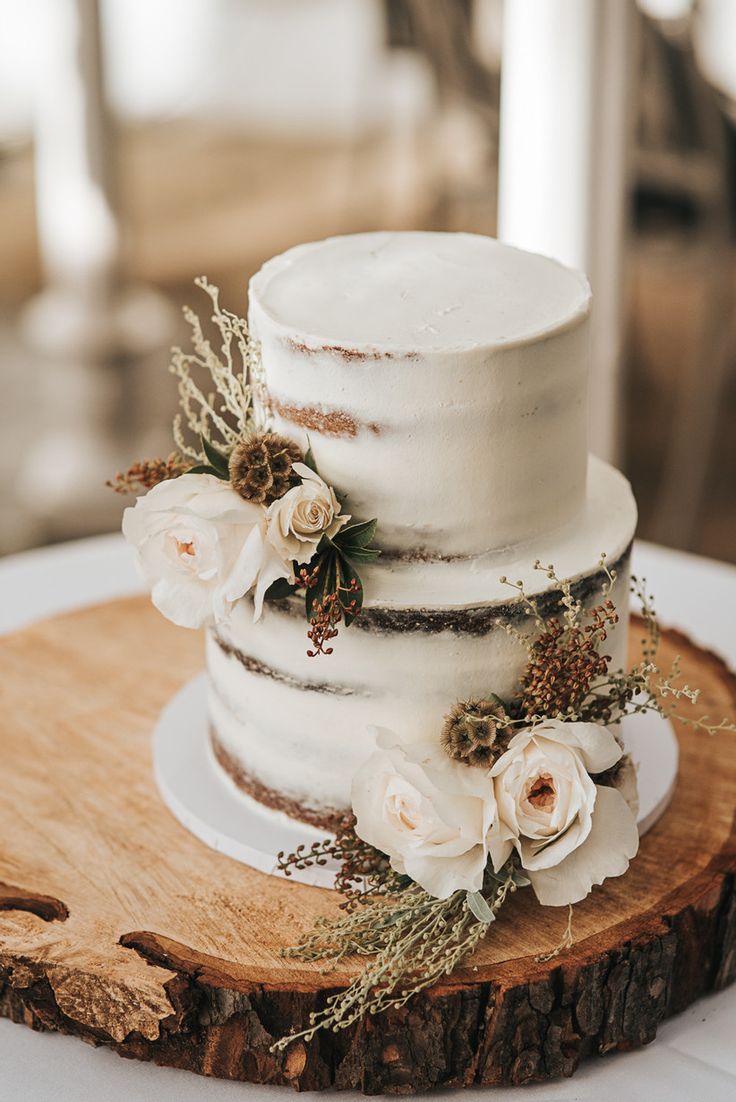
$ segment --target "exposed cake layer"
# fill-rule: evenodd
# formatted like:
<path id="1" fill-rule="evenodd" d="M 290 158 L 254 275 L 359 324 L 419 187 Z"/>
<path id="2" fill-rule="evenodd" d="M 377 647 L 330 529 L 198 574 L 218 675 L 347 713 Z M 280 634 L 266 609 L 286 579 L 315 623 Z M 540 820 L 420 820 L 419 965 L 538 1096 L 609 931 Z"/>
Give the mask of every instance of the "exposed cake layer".
<path id="1" fill-rule="evenodd" d="M 534 557 L 555 564 L 559 577 L 571 579 L 576 594 L 588 608 L 599 601 L 605 578 L 597 563 L 603 549 L 619 577 L 612 593 L 622 620 L 606 644 L 615 668 L 625 666 L 628 611 L 628 553 L 637 515 L 626 479 L 604 464 L 593 463 L 588 503 L 574 525 L 557 540 L 542 540 L 538 552 L 520 560 L 517 551 L 476 570 L 471 563 L 430 564 L 434 579 L 441 570 L 448 574 L 436 604 L 417 599 L 432 592 L 426 577 L 414 585 L 414 602 L 399 603 L 397 591 L 385 602 L 392 585 L 385 579 L 382 592 L 371 591 L 365 611 L 350 629 L 341 631 L 331 656 L 317 659 L 307 657 L 303 612 L 295 600 L 268 604 L 261 624 L 254 624 L 248 603 L 239 605 L 230 627 L 208 637 L 211 724 L 215 749 L 231 776 L 265 802 L 275 802 L 267 794 L 276 793 L 281 807 L 300 808 L 302 817 L 322 821 L 348 806 L 352 773 L 371 751 L 374 727 L 387 727 L 415 740 L 440 733 L 443 717 L 456 700 L 495 692 L 502 697 L 513 694 L 526 661 L 526 650 L 508 630 L 509 624 L 525 633 L 533 627 L 524 606 L 497 578 L 506 573 L 513 582 L 524 577 L 528 593 L 536 592 L 545 613 L 559 607 L 561 594 L 543 572 L 529 570 Z M 401 571 L 405 589 L 407 574 L 429 570 L 427 564 L 392 566 L 385 574 Z"/>
<path id="2" fill-rule="evenodd" d="M 534 540 L 571 520 L 582 507 L 585 487 L 589 288 L 585 277 L 550 260 L 471 234 L 375 233 L 336 238 L 295 248 L 268 262 L 250 282 L 250 325 L 261 344 L 265 387 L 275 427 L 304 443 L 308 434 L 321 475 L 345 494 L 346 509 L 361 518 L 378 517 L 380 543 L 400 554 L 422 552 L 429 559 L 471 556 Z"/>

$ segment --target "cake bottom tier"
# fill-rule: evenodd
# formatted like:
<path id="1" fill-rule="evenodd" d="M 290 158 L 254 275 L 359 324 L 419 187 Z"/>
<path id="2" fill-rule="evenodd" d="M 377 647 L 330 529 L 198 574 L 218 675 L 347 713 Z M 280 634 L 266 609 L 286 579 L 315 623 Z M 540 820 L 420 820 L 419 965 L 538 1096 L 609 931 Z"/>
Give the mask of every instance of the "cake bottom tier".
<path id="1" fill-rule="evenodd" d="M 316 825 L 328 827 L 350 807 L 351 776 L 374 748 L 376 728 L 387 728 L 409 741 L 439 737 L 444 717 L 456 701 L 496 694 L 504 699 L 513 696 L 529 656 L 518 636 L 534 634 L 534 623 L 525 604 L 506 588 L 514 599 L 500 597 L 482 604 L 407 607 L 369 605 L 350 628 L 341 630 L 330 656 L 308 657 L 303 601 L 296 599 L 267 603 L 261 622 L 253 623 L 251 605 L 241 601 L 228 625 L 208 632 L 210 738 L 216 760 L 239 789 L 265 804 Z M 607 562 L 617 578 L 611 592 L 620 620 L 605 642 L 613 670 L 626 666 L 629 589 L 629 550 L 636 515 L 628 508 L 619 510 L 616 541 Z M 600 603 L 608 577 L 599 562 L 600 547 L 586 568 L 562 577 L 571 582 L 573 594 L 588 608 Z M 543 614 L 563 614 L 560 586 L 536 571 L 537 601 Z M 631 498 L 626 482 L 619 474 L 607 487 Z M 584 527 L 595 525 L 595 510 L 583 519 Z M 575 563 L 580 566 L 579 543 Z"/>

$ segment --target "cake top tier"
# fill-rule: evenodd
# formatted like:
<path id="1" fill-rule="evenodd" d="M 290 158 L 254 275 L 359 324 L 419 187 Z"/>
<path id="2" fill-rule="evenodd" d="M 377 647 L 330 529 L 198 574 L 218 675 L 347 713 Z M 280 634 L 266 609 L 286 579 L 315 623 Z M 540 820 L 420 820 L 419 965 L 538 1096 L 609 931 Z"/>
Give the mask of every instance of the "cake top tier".
<path id="1" fill-rule="evenodd" d="M 258 394 L 276 430 L 311 448 L 320 474 L 342 494 L 346 510 L 358 519 L 378 518 L 380 546 L 395 556 L 426 560 L 470 557 L 538 538 L 569 522 L 583 508 L 587 459 L 586 410 L 590 294 L 585 277 L 554 262 L 477 235 L 405 232 L 360 234 L 297 247 L 268 262 L 250 283 L 249 323 L 261 349 L 262 385 Z"/>
<path id="2" fill-rule="evenodd" d="M 464 233 L 416 232 L 373 232 L 333 238 L 298 246 L 269 261 L 251 281 L 251 293 L 274 324 L 302 333 L 311 343 L 356 349 L 375 348 L 389 353 L 442 351 L 522 344 L 568 327 L 589 311 L 590 289 L 585 276 L 550 259 L 510 247 L 488 237 Z"/>

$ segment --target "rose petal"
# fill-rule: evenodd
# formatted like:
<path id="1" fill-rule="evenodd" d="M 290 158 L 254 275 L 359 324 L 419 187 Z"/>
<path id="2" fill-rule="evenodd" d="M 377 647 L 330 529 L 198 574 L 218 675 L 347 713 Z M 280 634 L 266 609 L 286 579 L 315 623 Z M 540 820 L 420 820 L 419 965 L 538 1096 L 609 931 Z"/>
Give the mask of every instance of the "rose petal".
<path id="1" fill-rule="evenodd" d="M 479 890 L 487 858 L 487 838 L 497 818 L 492 783 L 487 771 L 467 767 L 451 760 L 435 742 L 416 743 L 406 746 L 398 742 L 395 734 L 387 729 L 373 729 L 378 749 L 360 768 L 353 777 L 352 801 L 358 835 L 388 855 L 393 868 L 403 870 L 436 898 L 445 898 L 455 890 Z"/>
<path id="2" fill-rule="evenodd" d="M 612 767 L 622 756 L 622 749 L 611 730 L 599 724 L 578 722 L 565 722 L 553 720 L 545 722 L 535 729 L 534 733 L 566 745 L 579 747 L 586 770 L 590 773 L 598 773 Z"/>
<path id="3" fill-rule="evenodd" d="M 352 781 L 351 802 L 356 821 L 355 829 L 358 836 L 381 851 L 390 855 L 395 852 L 394 833 L 387 825 L 382 813 L 382 807 L 387 777 L 394 772 L 393 763 L 386 753 L 379 751 L 367 760 L 355 773 Z"/>
<path id="4" fill-rule="evenodd" d="M 600 884 L 607 878 L 623 875 L 638 849 L 639 839 L 635 818 L 621 794 L 611 788 L 598 786 L 591 831 L 585 841 L 554 868 L 529 871 L 529 878 L 541 904 L 551 906 L 562 906 L 578 902 L 588 895 L 593 885 Z"/>
<path id="5" fill-rule="evenodd" d="M 403 861 L 407 874 L 426 891 L 437 899 L 446 899 L 457 890 L 476 891 L 481 890 L 487 857 L 485 849 L 482 845 L 477 845 L 463 854 L 455 857 L 450 861 L 432 856 L 413 854 L 405 855 Z"/>
<path id="6" fill-rule="evenodd" d="M 497 817 L 492 824 L 486 838 L 486 842 L 493 869 L 498 873 L 511 855 L 514 848 L 515 836 L 505 823 Z"/>
<path id="7" fill-rule="evenodd" d="M 273 582 L 282 578 L 292 581 L 294 576 L 290 561 L 286 563 L 281 560 L 275 551 L 271 550 L 261 567 L 254 597 L 254 620 L 258 621 L 262 615 L 263 602 L 268 589 Z"/>
<path id="8" fill-rule="evenodd" d="M 263 534 L 259 526 L 254 526 L 248 535 L 228 576 L 223 583 L 222 590 L 224 598 L 228 601 L 235 601 L 245 595 L 255 584 L 263 560 L 264 548 Z"/>
<path id="9" fill-rule="evenodd" d="M 195 581 L 189 583 L 178 579 L 161 578 L 154 584 L 151 593 L 152 603 L 165 617 L 178 626 L 193 629 L 197 629 L 208 623 L 212 618 L 212 603 L 210 591 Z"/>
<path id="10" fill-rule="evenodd" d="M 232 604 L 245 590 L 238 591 L 238 578 L 232 574 L 248 536 L 263 518 L 265 511 L 239 497 L 227 482 L 207 474 L 186 474 L 159 484 L 137 500 L 134 508 L 126 510 L 123 520 L 123 534 L 135 546 L 138 568 L 151 588 L 154 603 L 166 617 L 181 626 L 194 627 L 229 616 Z"/>

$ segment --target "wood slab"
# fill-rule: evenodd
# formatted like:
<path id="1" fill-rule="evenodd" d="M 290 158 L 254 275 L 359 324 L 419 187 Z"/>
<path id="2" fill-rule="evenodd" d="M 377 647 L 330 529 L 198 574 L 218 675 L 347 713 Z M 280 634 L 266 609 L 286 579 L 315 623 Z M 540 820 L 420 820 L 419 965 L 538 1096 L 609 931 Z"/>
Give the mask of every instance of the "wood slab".
<path id="1" fill-rule="evenodd" d="M 647 836 L 627 876 L 606 883 L 575 909 L 573 949 L 546 965 L 534 959 L 558 943 L 567 919 L 566 910 L 539 908 L 530 890 L 513 896 L 475 958 L 449 980 L 400 1010 L 272 1055 L 271 1041 L 306 1021 L 308 1013 L 351 976 L 349 966 L 324 975 L 318 965 L 285 960 L 278 953 L 338 905 L 335 894 L 263 875 L 211 851 L 186 832 L 160 802 L 151 771 L 151 734 L 158 712 L 176 690 L 202 666 L 201 638 L 171 626 L 141 597 L 106 604 L 48 620 L 0 641 L 0 1013 L 34 1028 L 59 1030 L 116 1049 L 120 1054 L 215 1076 L 309 1089 L 356 1088 L 369 1093 L 407 1093 L 440 1085 L 515 1084 L 572 1073 L 583 1056 L 649 1043 L 660 1021 L 736 977 L 736 737 L 724 733 L 713 738 L 679 727 L 681 773 L 671 807 Z M 736 712 L 736 681 L 719 660 L 675 632 L 664 633 L 663 662 L 681 653 L 684 678 L 703 689 L 698 709 L 719 716 Z"/>

